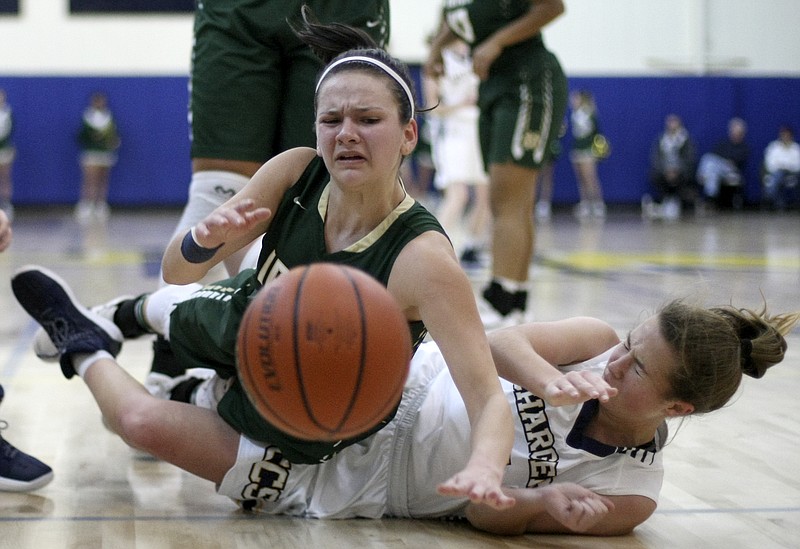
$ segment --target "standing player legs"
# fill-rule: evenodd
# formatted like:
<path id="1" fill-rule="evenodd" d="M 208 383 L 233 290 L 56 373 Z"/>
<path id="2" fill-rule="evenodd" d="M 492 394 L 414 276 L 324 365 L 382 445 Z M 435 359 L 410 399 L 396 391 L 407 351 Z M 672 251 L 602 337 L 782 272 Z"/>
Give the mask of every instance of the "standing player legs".
<path id="1" fill-rule="evenodd" d="M 533 206 L 536 180 L 539 171 L 511 164 L 499 165 L 495 164 L 490 167 L 491 180 L 490 189 L 490 199 L 493 218 L 492 232 L 493 236 L 492 253 L 493 259 L 492 276 L 521 282 L 527 281 L 529 266 L 532 257 L 534 243 Z"/>
<path id="2" fill-rule="evenodd" d="M 483 300 L 479 300 L 482 318 L 486 327 L 491 328 L 522 322 L 527 305 L 527 285 L 529 268 L 535 243 L 533 208 L 538 170 L 511 164 L 491 164 L 490 169 L 490 198 L 492 213 L 492 278 L 490 284 L 482 293 Z"/>

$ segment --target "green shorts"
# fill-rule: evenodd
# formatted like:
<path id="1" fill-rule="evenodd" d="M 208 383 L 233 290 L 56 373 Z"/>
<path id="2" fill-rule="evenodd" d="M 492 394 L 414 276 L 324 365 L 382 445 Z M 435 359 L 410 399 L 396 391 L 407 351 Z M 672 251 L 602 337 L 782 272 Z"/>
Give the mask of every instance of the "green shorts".
<path id="1" fill-rule="evenodd" d="M 536 57 L 517 70 L 507 70 L 495 75 L 481 83 L 478 102 L 481 112 L 479 120 L 479 136 L 484 165 L 488 168 L 493 164 L 511 163 L 530 168 L 538 168 L 553 157 L 567 105 L 567 80 L 556 57 L 546 50 L 542 50 Z"/>
<path id="2" fill-rule="evenodd" d="M 285 19 L 298 20 L 302 3 L 309 4 L 320 22 L 336 21 L 363 28 L 382 44 L 388 43 L 389 0 L 365 0 L 358 2 L 343 0 L 261 0 L 202 0 L 195 12 L 189 111 L 192 131 L 191 156 L 262 162 L 287 149 L 299 146 L 315 146 L 313 101 L 315 81 L 322 65 L 310 49 L 293 34 Z"/>
<path id="3" fill-rule="evenodd" d="M 170 344 L 177 360 L 187 368 L 209 368 L 215 370 L 220 377 L 227 379 L 236 376 L 236 346 L 239 327 L 247 306 L 261 287 L 256 278 L 254 269 L 248 269 L 231 278 L 208 285 L 193 294 L 191 298 L 178 304 L 170 317 Z M 344 441 L 334 442 L 319 442 L 303 440 L 287 435 L 266 421 L 255 408 L 237 378 L 218 404 L 217 410 L 221 417 L 238 432 L 256 441 L 278 447 L 291 463 L 318 463 L 326 460 L 347 446 L 372 434 L 384 426 L 393 417 L 394 412 L 370 431 Z"/>

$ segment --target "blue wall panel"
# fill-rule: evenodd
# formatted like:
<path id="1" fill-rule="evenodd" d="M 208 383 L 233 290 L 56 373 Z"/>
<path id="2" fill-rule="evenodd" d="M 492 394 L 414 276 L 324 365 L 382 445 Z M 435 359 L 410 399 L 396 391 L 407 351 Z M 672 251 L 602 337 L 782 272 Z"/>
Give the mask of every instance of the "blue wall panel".
<path id="1" fill-rule="evenodd" d="M 82 113 L 92 92 L 101 89 L 107 94 L 118 125 L 122 143 L 119 152 L 119 162 L 112 170 L 109 197 L 110 203 L 120 205 L 176 205 L 185 203 L 190 176 L 189 135 L 187 116 L 187 78 L 177 77 L 0 77 L 0 87 L 5 89 L 14 113 L 15 127 L 13 136 L 17 149 L 17 158 L 14 167 L 14 201 L 18 204 L 73 204 L 78 200 L 81 179 L 77 139 Z"/>
<path id="2" fill-rule="evenodd" d="M 747 140 L 751 147 L 751 157 L 746 172 L 746 200 L 755 204 L 760 198 L 759 170 L 764 149 L 770 141 L 776 138 L 778 126 L 787 123 L 796 128 L 800 127 L 800 79 L 794 78 L 673 77 L 668 78 L 654 77 L 618 78 L 598 77 L 594 78 L 570 78 L 569 89 L 588 89 L 595 95 L 602 129 L 613 145 L 613 155 L 600 165 L 599 171 L 607 201 L 611 203 L 638 203 L 642 194 L 650 190 L 648 178 L 648 158 L 651 145 L 663 127 L 664 116 L 673 112 L 680 115 L 695 141 L 699 155 L 707 151 L 726 134 L 728 120 L 735 116 L 743 117 L 749 125 Z M 556 168 L 555 202 L 575 202 L 578 198 L 576 183 L 567 155 L 563 154 Z M 571 139 L 569 133 L 563 140 L 564 151 L 569 149 Z"/>
<path id="3" fill-rule="evenodd" d="M 108 95 L 120 129 L 122 141 L 118 163 L 112 173 L 110 201 L 113 205 L 179 205 L 185 202 L 190 173 L 187 109 L 187 79 L 183 77 L 0 77 L 0 87 L 5 88 L 16 117 L 15 141 L 19 152 L 14 170 L 16 204 L 73 204 L 78 198 L 80 175 L 76 138 L 81 114 L 92 91 L 104 90 Z M 650 145 L 662 128 L 665 115 L 673 111 L 681 115 L 702 154 L 725 135 L 728 118 L 741 115 L 748 123 L 752 154 L 747 176 L 746 199 L 755 204 L 760 196 L 758 172 L 764 148 L 776 135 L 779 124 L 788 123 L 800 131 L 800 78 L 666 77 L 576 77 L 569 80 L 570 89 L 588 89 L 596 96 L 602 128 L 613 144 L 613 155 L 599 166 L 607 202 L 635 204 L 648 189 L 648 157 Z M 564 153 L 556 166 L 555 202 L 562 203 L 577 202 L 577 187 L 567 155 L 571 139 L 568 134 L 563 141 Z"/>

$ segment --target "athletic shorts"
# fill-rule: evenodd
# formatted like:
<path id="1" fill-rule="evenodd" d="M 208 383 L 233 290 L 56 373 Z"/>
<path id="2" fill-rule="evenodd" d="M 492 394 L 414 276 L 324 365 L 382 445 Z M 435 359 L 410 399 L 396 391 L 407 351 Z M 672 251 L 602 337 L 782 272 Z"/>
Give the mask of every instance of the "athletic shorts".
<path id="1" fill-rule="evenodd" d="M 314 94 L 315 82 L 322 65 L 312 51 L 293 34 L 285 19 L 298 20 L 302 3 L 309 4 L 321 22 L 335 21 L 361 27 L 382 44 L 389 43 L 389 0 L 364 0 L 357 2 L 342 0 L 261 0 L 203 0 L 195 11 L 189 114 L 192 133 L 191 157 L 264 162 L 279 152 L 298 146 L 315 146 L 314 121 Z"/>
<path id="2" fill-rule="evenodd" d="M 434 182 L 436 189 L 443 190 L 452 184 L 485 185 L 488 179 L 480 152 L 480 148 L 478 140 L 478 109 L 468 107 L 464 109 L 431 121 L 432 138 L 431 149 L 436 170 Z"/>
<path id="3" fill-rule="evenodd" d="M 412 360 L 401 403 L 395 419 L 373 436 L 358 442 L 340 453 L 333 459 L 317 465 L 300 465 L 292 463 L 274 446 L 256 442 L 244 436 L 240 437 L 236 463 L 226 474 L 216 492 L 237 501 L 251 501 L 258 510 L 267 513 L 331 519 L 364 518 L 378 518 L 396 513 L 402 516 L 411 516 L 407 511 L 406 489 L 401 488 L 408 482 L 410 432 L 417 418 L 419 408 L 426 398 L 431 381 L 446 367 L 434 343 L 427 343 L 422 345 Z M 397 488 L 394 497 L 390 496 L 390 486 Z"/>
<path id="4" fill-rule="evenodd" d="M 113 152 L 109 152 L 96 150 L 87 150 L 89 151 L 82 152 L 80 158 L 80 162 L 82 166 L 93 167 L 113 167 L 117 161 L 117 154 Z"/>
<path id="5" fill-rule="evenodd" d="M 538 168 L 551 158 L 554 141 L 558 139 L 567 103 L 567 81 L 559 62 L 553 54 L 543 49 L 523 67 L 492 75 L 480 85 L 478 105 L 481 110 L 479 121 L 479 137 L 484 163 L 487 169 L 493 164 L 511 163 L 528 168 Z"/>
<path id="6" fill-rule="evenodd" d="M 177 360 L 187 368 L 204 368 L 214 370 L 221 379 L 232 379 L 229 388 L 218 404 L 217 411 L 222 418 L 238 432 L 256 441 L 268 442 L 280 448 L 283 455 L 293 463 L 317 463 L 327 460 L 339 451 L 381 429 L 394 415 L 394 410 L 381 422 L 372 429 L 355 437 L 335 442 L 321 442 L 304 440 L 288 435 L 266 421 L 251 403 L 247 394 L 236 376 L 236 347 L 239 327 L 246 308 L 261 286 L 257 280 L 255 269 L 246 269 L 234 277 L 205 286 L 193 293 L 191 297 L 177 304 L 170 316 L 168 339 Z"/>
<path id="7" fill-rule="evenodd" d="M 4 148 L 0 148 L 0 165 L 10 164 L 14 161 L 16 151 L 14 147 L 6 147 Z"/>

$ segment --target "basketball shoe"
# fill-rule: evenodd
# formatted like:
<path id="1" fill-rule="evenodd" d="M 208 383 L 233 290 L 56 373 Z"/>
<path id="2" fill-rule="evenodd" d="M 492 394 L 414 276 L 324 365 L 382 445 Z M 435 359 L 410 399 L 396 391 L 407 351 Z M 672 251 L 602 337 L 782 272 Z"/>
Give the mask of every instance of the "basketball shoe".
<path id="1" fill-rule="evenodd" d="M 513 292 L 506 291 L 497 281 L 492 280 L 489 285 L 477 298 L 477 303 L 482 322 L 486 330 L 492 330 L 521 324 L 527 321 L 527 317 L 525 309 L 528 295 L 526 291 L 520 290 Z"/>
<path id="2" fill-rule="evenodd" d="M 25 266 L 16 271 L 11 280 L 13 293 L 22 307 L 43 327 L 58 354 L 63 374 L 69 379 L 76 374 L 72 364 L 72 355 L 79 353 L 92 353 L 103 349 L 115 357 L 119 353 L 123 339 L 122 332 L 112 321 L 86 308 L 77 301 L 68 285 L 56 275 L 43 267 L 33 266 Z"/>
<path id="3" fill-rule="evenodd" d="M 33 344 L 33 349 L 37 357 L 46 362 L 54 362 L 59 360 L 60 354 L 59 350 L 50 338 L 47 331 L 43 328 L 39 327 L 34 335 Z M 125 295 L 114 299 L 106 303 L 91 307 L 90 311 L 114 323 L 114 316 L 121 304 L 134 298 L 134 296 Z"/>
<path id="4" fill-rule="evenodd" d="M 0 435 L 0 491 L 8 491 L 19 492 L 35 490 L 48 484 L 53 478 L 53 472 L 51 468 L 37 459 L 17 449 Z M 5 421 L 0 420 L 0 432 L 8 427 Z M 4 393 L 2 385 L 0 385 L 0 403 L 2 401 Z"/>

